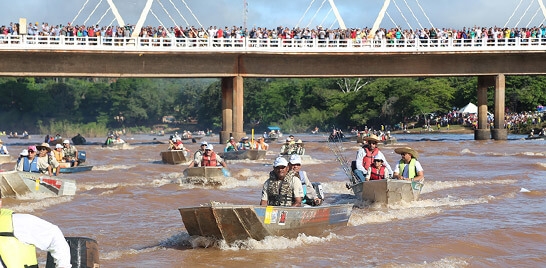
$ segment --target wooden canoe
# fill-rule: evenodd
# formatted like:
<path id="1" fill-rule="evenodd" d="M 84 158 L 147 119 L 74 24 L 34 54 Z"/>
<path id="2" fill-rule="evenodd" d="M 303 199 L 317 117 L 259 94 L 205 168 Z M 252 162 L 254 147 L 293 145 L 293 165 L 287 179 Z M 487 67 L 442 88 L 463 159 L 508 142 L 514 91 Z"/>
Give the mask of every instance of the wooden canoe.
<path id="1" fill-rule="evenodd" d="M 268 236 L 283 236 L 291 238 L 297 237 L 301 233 L 313 236 L 320 236 L 326 234 L 328 230 L 347 225 L 353 208 L 353 204 L 329 205 L 310 207 L 277 207 L 271 206 L 237 205 L 210 204 L 206 206 L 179 208 L 182 220 L 189 235 L 210 237 L 232 243 L 238 240 L 245 240 L 251 238 L 257 240 L 262 240 Z"/>
<path id="2" fill-rule="evenodd" d="M 222 152 L 218 154 L 224 159 L 227 160 L 243 160 L 247 159 L 250 160 L 254 160 L 265 159 L 267 151 L 263 150 L 260 150 L 253 149 L 249 150 L 242 150 L 236 151 Z"/>
<path id="3" fill-rule="evenodd" d="M 74 180 L 57 177 L 50 177 L 43 174 L 26 172 L 12 171 L 5 172 L 0 172 L 0 184 L 2 196 L 16 197 L 32 193 L 44 193 L 56 196 L 71 195 L 75 195 L 76 189 L 76 184 Z"/>
<path id="4" fill-rule="evenodd" d="M 184 155 L 185 151 L 183 150 L 170 150 L 166 151 L 163 151 L 160 153 L 162 160 L 163 163 L 171 164 L 176 165 L 174 164 L 179 164 L 187 162 L 189 159 Z"/>
<path id="5" fill-rule="evenodd" d="M 361 182 L 352 187 L 354 193 L 358 200 L 374 203 L 391 204 L 403 201 L 406 202 L 410 202 L 418 200 L 423 183 L 416 183 L 409 181 L 389 179 L 385 180 L 377 180 Z"/>

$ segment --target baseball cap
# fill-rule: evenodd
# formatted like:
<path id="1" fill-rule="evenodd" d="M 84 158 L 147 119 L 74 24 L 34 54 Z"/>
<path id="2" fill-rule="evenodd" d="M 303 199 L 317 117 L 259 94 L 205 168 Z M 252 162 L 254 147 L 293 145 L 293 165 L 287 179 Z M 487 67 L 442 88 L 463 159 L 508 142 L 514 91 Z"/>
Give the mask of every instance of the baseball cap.
<path id="1" fill-rule="evenodd" d="M 285 158 L 281 157 L 277 157 L 275 161 L 274 162 L 274 167 L 282 166 L 286 166 L 288 165 L 288 161 Z"/>
<path id="2" fill-rule="evenodd" d="M 63 144 L 69 144 L 70 143 L 68 139 L 67 139 L 63 141 Z"/>
<path id="3" fill-rule="evenodd" d="M 206 148 L 206 150 L 213 150 L 213 145 L 212 144 L 208 144 Z"/>
<path id="4" fill-rule="evenodd" d="M 207 145 L 209 144 L 205 141 L 201 142 L 201 145 Z"/>
<path id="5" fill-rule="evenodd" d="M 28 156 L 28 150 L 27 149 L 23 149 L 20 154 L 22 156 Z"/>
<path id="6" fill-rule="evenodd" d="M 290 160 L 290 164 L 300 164 L 302 163 L 301 158 L 299 155 L 295 154 L 293 154 L 292 156 L 291 154 Z"/>
<path id="7" fill-rule="evenodd" d="M 64 147 L 60 144 L 56 144 L 55 148 L 62 148 Z"/>
<path id="8" fill-rule="evenodd" d="M 36 146 L 28 146 L 27 151 L 32 151 L 36 152 L 37 151 Z"/>

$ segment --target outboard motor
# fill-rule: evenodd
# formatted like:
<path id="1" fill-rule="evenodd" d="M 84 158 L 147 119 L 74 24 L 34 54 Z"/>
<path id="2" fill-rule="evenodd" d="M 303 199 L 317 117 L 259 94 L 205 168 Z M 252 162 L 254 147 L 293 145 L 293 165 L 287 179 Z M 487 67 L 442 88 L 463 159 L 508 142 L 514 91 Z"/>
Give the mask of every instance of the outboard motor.
<path id="1" fill-rule="evenodd" d="M 316 194 L 317 192 L 317 197 L 321 199 L 322 200 L 324 200 L 324 195 L 323 188 L 320 182 L 312 182 L 312 185 L 315 190 Z"/>
<path id="2" fill-rule="evenodd" d="M 99 254 L 98 245 L 96 241 L 92 239 L 83 237 L 64 237 L 68 243 L 70 248 L 71 260 L 72 268 L 100 268 L 99 259 Z M 56 266 L 55 262 L 52 256 L 48 253 L 47 257 L 46 268 L 55 268 Z"/>
<path id="3" fill-rule="evenodd" d="M 84 151 L 78 151 L 78 162 L 80 163 L 84 163 L 86 160 L 86 152 Z"/>

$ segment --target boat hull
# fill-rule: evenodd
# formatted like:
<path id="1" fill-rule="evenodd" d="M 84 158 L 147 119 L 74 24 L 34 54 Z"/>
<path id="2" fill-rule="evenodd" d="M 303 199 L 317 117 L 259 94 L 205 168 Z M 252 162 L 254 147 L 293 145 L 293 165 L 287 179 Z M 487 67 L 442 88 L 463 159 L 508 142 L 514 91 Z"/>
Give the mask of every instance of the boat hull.
<path id="1" fill-rule="evenodd" d="M 267 151 L 263 150 L 258 150 L 252 149 L 250 150 L 245 150 L 235 151 L 223 152 L 221 155 L 223 159 L 228 160 L 243 160 L 247 159 L 250 160 L 254 160 L 265 159 Z"/>
<path id="2" fill-rule="evenodd" d="M 240 205 L 216 205 L 212 204 L 207 206 L 192 207 L 179 209 L 184 224 L 189 235 L 210 237 L 232 243 L 238 240 L 245 240 L 251 238 L 257 240 L 262 240 L 268 236 L 282 236 L 292 238 L 296 237 L 300 234 L 315 236 L 321 236 L 328 230 L 347 225 L 352 211 L 353 204 L 329 205 L 313 207 L 284 207 Z"/>
<path id="3" fill-rule="evenodd" d="M 197 184 L 218 185 L 224 183 L 225 177 L 224 172 L 221 167 L 193 167 L 185 169 L 183 173 L 185 177 L 187 183 Z"/>
<path id="4" fill-rule="evenodd" d="M 2 164 L 12 162 L 11 155 L 0 155 L 0 164 Z"/>
<path id="5" fill-rule="evenodd" d="M 74 173 L 88 171 L 92 170 L 93 166 L 85 165 L 77 165 L 79 166 L 71 167 L 60 167 L 59 172 L 62 173 Z"/>
<path id="6" fill-rule="evenodd" d="M 112 144 L 105 145 L 107 144 L 103 144 L 100 146 L 104 148 L 121 149 L 126 149 L 130 148 L 130 145 L 127 143 L 112 143 Z"/>
<path id="7" fill-rule="evenodd" d="M 385 180 L 377 180 L 362 182 L 357 184 L 352 188 L 354 193 L 358 200 L 374 203 L 391 204 L 403 201 L 406 202 L 416 201 L 419 197 L 421 187 L 412 188 L 412 182 L 408 181 L 387 179 Z"/>
<path id="8" fill-rule="evenodd" d="M 74 180 L 46 176 L 42 174 L 36 173 L 13 171 L 9 171 L 5 172 L 0 172 L 0 184 L 2 196 L 16 197 L 25 195 L 31 193 L 47 193 L 56 196 L 71 195 L 75 195 L 76 189 L 76 184 Z"/>
<path id="9" fill-rule="evenodd" d="M 169 150 L 167 151 L 163 151 L 160 153 L 162 160 L 163 163 L 172 164 L 174 164 L 172 165 L 184 163 L 188 161 L 187 157 L 184 155 L 184 151 L 182 150 Z"/>

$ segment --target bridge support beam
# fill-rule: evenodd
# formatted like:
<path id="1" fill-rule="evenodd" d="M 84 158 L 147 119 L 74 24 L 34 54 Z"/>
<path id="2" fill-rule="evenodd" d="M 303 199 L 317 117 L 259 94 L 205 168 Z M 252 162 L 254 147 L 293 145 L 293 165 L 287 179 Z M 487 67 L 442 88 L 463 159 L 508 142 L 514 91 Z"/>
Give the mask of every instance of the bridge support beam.
<path id="1" fill-rule="evenodd" d="M 478 100 L 477 104 L 478 108 L 478 128 L 475 130 L 474 137 L 475 140 L 487 140 L 491 138 L 491 134 L 487 120 L 487 113 L 488 109 L 487 104 L 487 91 L 488 87 L 494 85 L 494 76 L 478 76 L 477 100 Z"/>
<path id="2" fill-rule="evenodd" d="M 507 135 L 508 133 L 505 127 L 505 74 L 498 74 L 495 78 L 495 85 L 494 104 L 495 108 L 494 115 L 494 125 L 492 131 L 491 129 L 492 138 L 496 140 L 507 140 Z"/>
<path id="3" fill-rule="evenodd" d="M 243 106 L 244 102 L 243 93 L 243 76 L 232 77 L 222 78 L 222 129 L 220 133 L 220 138 L 219 143 L 223 144 L 232 136 L 237 140 L 238 140 L 247 134 L 243 130 Z"/>
<path id="4" fill-rule="evenodd" d="M 496 140 L 507 140 L 507 130 L 504 126 L 505 93 L 505 77 L 503 73 L 495 76 L 478 76 L 478 88 L 477 92 L 478 102 L 478 129 L 475 130 L 475 140 L 486 140 L 492 138 Z M 487 111 L 488 111 L 487 104 L 487 88 L 494 85 L 495 89 L 494 105 L 495 109 L 494 115 L 495 119 L 492 129 L 489 129 L 490 125 L 487 121 L 488 116 Z"/>

